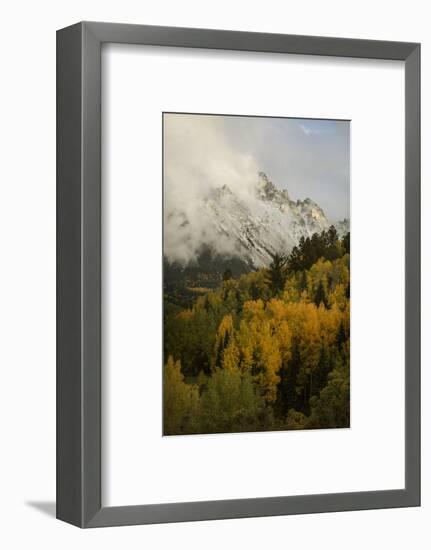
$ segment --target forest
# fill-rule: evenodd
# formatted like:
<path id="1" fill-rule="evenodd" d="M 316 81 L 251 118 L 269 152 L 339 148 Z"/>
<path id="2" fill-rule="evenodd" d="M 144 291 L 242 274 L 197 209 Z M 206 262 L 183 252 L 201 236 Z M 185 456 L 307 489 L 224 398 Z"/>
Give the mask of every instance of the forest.
<path id="1" fill-rule="evenodd" d="M 308 238 L 302 238 L 289 254 L 275 253 L 267 267 L 234 277 L 229 267 L 221 274 L 218 288 L 200 289 L 190 307 L 183 308 L 169 300 L 169 294 L 165 292 L 164 305 L 163 432 L 167 435 L 333 428 L 345 428 L 350 426 L 350 232 L 340 238 L 332 225 L 328 230 Z"/>

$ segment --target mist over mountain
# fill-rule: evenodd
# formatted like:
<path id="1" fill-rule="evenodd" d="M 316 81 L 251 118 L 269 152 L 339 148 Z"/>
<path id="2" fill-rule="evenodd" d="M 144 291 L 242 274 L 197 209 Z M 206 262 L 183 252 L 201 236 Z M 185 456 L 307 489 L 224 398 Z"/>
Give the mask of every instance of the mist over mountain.
<path id="1" fill-rule="evenodd" d="M 165 261 L 184 267 L 203 261 L 209 268 L 208 255 L 218 261 L 235 258 L 252 269 L 267 265 L 274 252 L 288 253 L 302 236 L 306 237 L 326 229 L 333 223 L 342 233 L 348 230 L 349 221 L 337 221 L 348 216 L 349 140 L 346 122 L 203 115 L 168 113 L 163 117 L 164 245 Z"/>
<path id="2" fill-rule="evenodd" d="M 178 208 L 172 202 L 165 204 L 164 235 L 164 253 L 167 261 L 185 266 L 195 263 L 199 260 L 203 251 L 210 251 L 214 257 L 229 259 L 235 258 L 240 260 L 251 268 L 258 268 L 268 265 L 274 253 L 289 253 L 294 246 L 298 244 L 301 237 L 310 237 L 315 233 L 319 233 L 334 225 L 341 236 L 349 230 L 349 221 L 345 219 L 335 223 L 331 223 L 320 206 L 310 198 L 295 201 L 290 198 L 287 190 L 278 188 L 263 172 L 257 172 L 251 183 L 249 174 L 246 192 L 237 193 L 237 185 L 230 186 L 228 182 L 220 186 L 209 187 L 206 193 L 195 198 L 192 205 L 192 215 L 186 209 Z"/>

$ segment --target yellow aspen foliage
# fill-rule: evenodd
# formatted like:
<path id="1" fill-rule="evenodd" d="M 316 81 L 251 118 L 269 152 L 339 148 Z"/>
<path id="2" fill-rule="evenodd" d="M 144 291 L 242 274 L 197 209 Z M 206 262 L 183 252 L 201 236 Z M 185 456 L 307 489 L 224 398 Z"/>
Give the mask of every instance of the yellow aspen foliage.
<path id="1" fill-rule="evenodd" d="M 164 370 L 163 389 L 163 410 L 164 434 L 167 435 L 185 432 L 193 432 L 196 427 L 195 424 L 198 416 L 199 404 L 199 393 L 198 386 L 185 383 L 183 375 L 181 371 L 181 365 L 180 361 L 174 361 L 173 357 L 169 356 Z"/>
<path id="2" fill-rule="evenodd" d="M 224 316 L 219 325 L 216 336 L 215 345 L 215 352 L 222 352 L 226 348 L 233 333 L 233 319 L 231 314 L 229 314 Z"/>
<path id="3" fill-rule="evenodd" d="M 279 323 L 286 318 L 286 311 L 284 302 L 278 299 L 274 298 L 268 302 L 266 309 L 268 315 L 275 323 Z"/>
<path id="4" fill-rule="evenodd" d="M 165 355 L 168 359 L 164 368 L 164 433 L 212 433 L 242 431 L 316 428 L 348 426 L 350 415 L 350 251 L 349 236 L 336 240 L 335 228 L 330 230 L 301 241 L 291 253 L 277 284 L 268 275 L 270 268 L 262 268 L 237 277 L 226 275 L 218 287 L 211 290 L 210 279 L 201 276 L 195 288 L 202 288 L 201 296 L 175 293 L 174 298 L 182 304 L 166 302 L 164 339 Z M 186 308 L 178 314 L 179 306 Z"/>
<path id="5" fill-rule="evenodd" d="M 202 304 L 207 303 L 207 307 L 215 311 L 216 311 L 222 306 L 223 302 L 222 296 L 220 292 L 210 292 L 204 297 L 206 298 L 201 298 L 202 302 Z"/>
<path id="6" fill-rule="evenodd" d="M 331 308 L 336 306 L 340 309 L 343 310 L 347 307 L 348 300 L 346 296 L 344 284 L 338 283 L 335 287 L 329 297 L 329 303 Z"/>
<path id="7" fill-rule="evenodd" d="M 344 313 L 339 309 L 337 304 L 335 304 L 328 310 L 323 308 L 319 308 L 318 312 L 320 325 L 320 332 L 322 343 L 325 343 L 327 345 L 331 345 L 335 342 L 337 334 L 338 329 L 341 321 L 343 319 Z"/>
<path id="8" fill-rule="evenodd" d="M 341 284 L 345 286 L 349 283 L 350 279 L 350 269 L 349 264 L 350 260 L 350 256 L 347 254 L 342 257 L 342 258 L 335 260 L 332 264 L 331 276 L 333 280 L 336 284 Z"/>
<path id="9" fill-rule="evenodd" d="M 233 319 L 231 314 L 229 314 L 224 316 L 218 328 L 218 333 L 217 333 L 219 338 L 223 338 L 225 337 L 227 333 L 232 333 L 233 329 Z"/>
<path id="10" fill-rule="evenodd" d="M 245 320 L 241 321 L 239 330 L 237 334 L 237 342 L 241 360 L 240 367 L 243 372 L 249 372 L 253 365 L 254 359 L 253 355 L 256 340 L 256 336 L 255 331 L 251 330 L 248 323 Z"/>
<path id="11" fill-rule="evenodd" d="M 255 376 L 263 391 L 263 394 L 267 402 L 274 402 L 277 394 L 277 385 L 281 379 L 277 374 L 281 366 L 281 355 L 276 340 L 270 336 L 269 326 L 268 325 L 264 328 L 267 330 L 262 331 L 258 344 L 260 359 L 260 365 L 263 369 Z"/>
<path id="12" fill-rule="evenodd" d="M 259 319 L 264 319 L 264 302 L 260 299 L 253 301 L 245 301 L 243 308 L 243 317 L 246 321 L 251 320 L 255 321 Z"/>
<path id="13" fill-rule="evenodd" d="M 282 297 L 284 302 L 296 302 L 300 301 L 301 297 L 301 291 L 298 287 L 298 283 L 295 277 L 290 277 L 286 282 L 284 291 Z"/>
<path id="14" fill-rule="evenodd" d="M 283 361 L 287 361 L 290 357 L 290 351 L 291 347 L 292 335 L 287 319 L 287 311 L 285 302 L 277 299 L 272 299 L 267 305 L 266 309 L 270 320 L 270 325 L 272 329 L 273 338 L 276 339 Z"/>
<path id="15" fill-rule="evenodd" d="M 278 300 L 271 300 L 271 309 L 265 309 L 262 300 L 245 302 L 243 314 L 244 318 L 241 322 L 236 341 L 241 360 L 240 367 L 242 371 L 250 373 L 260 389 L 261 394 L 267 402 L 275 401 L 277 393 L 277 385 L 280 380 L 278 373 L 281 366 L 282 353 L 287 355 L 290 344 L 290 332 L 287 325 L 283 320 L 283 303 Z M 280 338 L 282 341 L 280 346 Z"/>
<path id="16" fill-rule="evenodd" d="M 321 281 L 323 287 L 326 294 L 328 291 L 328 276 L 330 275 L 332 268 L 332 263 L 329 261 L 321 258 L 310 268 L 308 278 L 308 286 L 309 292 L 314 292 Z"/>
<path id="17" fill-rule="evenodd" d="M 185 309 L 187 310 L 183 310 L 177 314 L 177 318 L 181 320 L 187 320 L 192 318 L 193 316 L 193 311 L 189 309 Z"/>
<path id="18" fill-rule="evenodd" d="M 305 290 L 301 292 L 300 298 L 300 302 L 305 303 L 307 304 L 311 302 L 310 296 L 308 292 Z"/>
<path id="19" fill-rule="evenodd" d="M 212 369 L 223 366 L 224 352 L 232 338 L 234 329 L 233 324 L 233 318 L 231 314 L 228 314 L 223 317 L 218 327 L 215 340 L 213 357 L 212 364 Z"/>
<path id="20" fill-rule="evenodd" d="M 234 337 L 232 337 L 229 342 L 227 346 L 223 351 L 222 363 L 222 367 L 227 369 L 232 370 L 238 369 L 239 365 L 239 351 Z"/>
<path id="21" fill-rule="evenodd" d="M 292 333 L 287 322 L 283 319 L 277 327 L 276 334 L 282 359 L 285 363 L 289 360 L 291 356 Z"/>

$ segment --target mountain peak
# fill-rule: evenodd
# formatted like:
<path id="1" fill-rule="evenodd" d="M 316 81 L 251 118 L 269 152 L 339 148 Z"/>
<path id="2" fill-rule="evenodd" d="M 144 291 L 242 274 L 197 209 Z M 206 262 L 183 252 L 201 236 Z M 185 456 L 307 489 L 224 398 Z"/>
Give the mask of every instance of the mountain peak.
<path id="1" fill-rule="evenodd" d="M 254 267 L 260 267 L 268 264 L 274 252 L 289 253 L 302 237 L 306 238 L 328 229 L 331 225 L 321 207 L 310 198 L 294 201 L 290 199 L 287 191 L 276 186 L 264 172 L 259 172 L 256 179 L 254 197 L 244 194 L 237 194 L 234 187 L 228 183 L 210 190 L 206 196 L 194 203 L 193 214 L 188 217 L 179 211 L 166 212 L 167 225 L 165 229 L 165 254 L 170 261 L 178 261 L 184 265 L 195 260 L 203 245 L 222 257 L 237 258 Z M 349 231 L 349 221 L 345 220 L 336 224 L 337 231 L 341 234 Z"/>
<path id="2" fill-rule="evenodd" d="M 258 174 L 257 191 L 258 197 L 264 200 L 274 201 L 280 203 L 286 203 L 290 201 L 290 199 L 287 190 L 282 190 L 277 187 L 268 177 L 265 172 L 260 171 Z"/>

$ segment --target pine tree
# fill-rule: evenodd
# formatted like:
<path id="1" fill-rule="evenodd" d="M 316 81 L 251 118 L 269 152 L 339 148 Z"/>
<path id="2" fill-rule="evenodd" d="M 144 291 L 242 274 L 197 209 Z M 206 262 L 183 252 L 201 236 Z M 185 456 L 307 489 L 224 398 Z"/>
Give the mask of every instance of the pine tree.
<path id="1" fill-rule="evenodd" d="M 346 298 L 350 299 L 350 280 L 349 280 L 345 288 L 345 294 Z"/>
<path id="2" fill-rule="evenodd" d="M 345 253 L 350 254 L 350 232 L 349 232 L 345 234 L 342 239 L 342 243 L 345 251 Z"/>
<path id="3" fill-rule="evenodd" d="M 312 391 L 312 395 L 318 395 L 321 389 L 325 386 L 327 379 L 328 374 L 331 368 L 329 352 L 326 346 L 322 345 L 320 352 L 319 361 L 315 371 L 313 387 Z"/>
<path id="4" fill-rule="evenodd" d="M 343 345 L 347 340 L 347 337 L 343 322 L 341 322 L 339 326 L 339 327 L 336 338 L 337 345 L 339 350 L 341 350 Z"/>
<path id="5" fill-rule="evenodd" d="M 226 281 L 232 279 L 232 271 L 228 268 L 224 271 L 223 276 L 223 281 Z"/>
<path id="6" fill-rule="evenodd" d="M 284 286 L 287 278 L 287 274 L 286 265 L 288 258 L 282 254 L 276 253 L 272 255 L 272 260 L 270 265 L 268 269 L 268 281 L 270 284 L 273 294 L 276 294 L 284 289 Z"/>
<path id="7" fill-rule="evenodd" d="M 315 295 L 314 300 L 315 306 L 319 306 L 322 302 L 326 309 L 327 307 L 328 309 L 328 304 L 326 295 L 322 280 L 320 280 Z"/>
<path id="8" fill-rule="evenodd" d="M 280 381 L 278 389 L 277 403 L 277 407 L 283 415 L 286 415 L 289 410 L 296 407 L 297 403 L 296 383 L 298 374 L 301 367 L 301 361 L 298 341 L 296 337 L 292 342 L 292 350 L 290 359 L 282 365 L 279 373 L 280 377 Z"/>
<path id="9" fill-rule="evenodd" d="M 305 270 L 303 270 L 299 273 L 301 273 L 299 280 L 299 288 L 300 292 L 302 292 L 307 289 L 307 279 Z"/>

